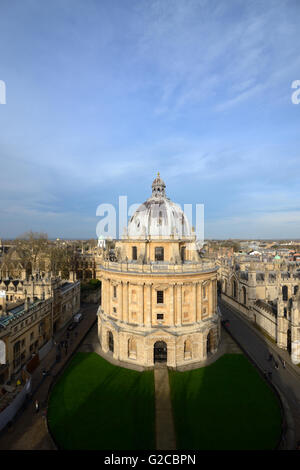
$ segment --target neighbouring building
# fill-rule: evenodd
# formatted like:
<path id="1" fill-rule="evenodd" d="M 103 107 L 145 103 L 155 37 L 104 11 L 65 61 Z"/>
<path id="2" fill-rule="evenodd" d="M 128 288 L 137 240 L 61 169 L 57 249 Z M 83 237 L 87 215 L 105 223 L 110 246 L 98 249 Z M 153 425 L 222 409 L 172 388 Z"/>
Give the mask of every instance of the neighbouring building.
<path id="1" fill-rule="evenodd" d="M 281 348 L 286 350 L 290 353 L 292 362 L 296 364 L 300 363 L 300 263 L 283 261 L 277 254 L 272 262 L 266 263 L 223 259 L 220 263 L 218 274 L 219 288 L 222 299 L 234 307 L 243 315 L 267 333 L 277 344 Z"/>
<path id="2" fill-rule="evenodd" d="M 24 280 L 0 281 L 0 384 L 4 383 L 20 372 L 23 366 L 35 355 L 43 355 L 55 332 L 62 328 L 80 308 L 80 282 L 63 281 L 58 277 L 53 277 L 49 274 L 41 275 L 37 273 Z"/>

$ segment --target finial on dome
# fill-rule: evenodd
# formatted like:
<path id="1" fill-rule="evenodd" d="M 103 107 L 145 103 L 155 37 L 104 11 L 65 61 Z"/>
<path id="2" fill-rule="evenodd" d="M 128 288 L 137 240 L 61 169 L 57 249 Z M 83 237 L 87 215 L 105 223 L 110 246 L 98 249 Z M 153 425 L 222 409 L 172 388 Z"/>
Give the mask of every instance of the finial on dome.
<path id="1" fill-rule="evenodd" d="M 157 175 L 152 184 L 152 196 L 155 197 L 159 197 L 159 198 L 167 196 L 165 194 L 165 190 L 166 186 L 164 182 L 160 177 L 160 173 L 158 171 Z"/>

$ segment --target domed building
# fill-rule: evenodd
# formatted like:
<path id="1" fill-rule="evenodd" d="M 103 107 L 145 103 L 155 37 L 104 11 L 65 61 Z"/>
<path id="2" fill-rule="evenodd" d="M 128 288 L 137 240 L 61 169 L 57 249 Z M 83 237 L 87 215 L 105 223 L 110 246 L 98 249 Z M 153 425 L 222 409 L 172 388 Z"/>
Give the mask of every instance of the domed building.
<path id="1" fill-rule="evenodd" d="M 166 196 L 166 186 L 159 174 L 152 184 L 152 195 L 137 210 L 131 218 L 122 239 L 117 241 L 115 247 L 115 260 L 103 259 L 100 268 L 100 276 L 102 283 L 102 303 L 98 311 L 98 334 L 101 347 L 104 353 L 111 354 L 115 359 L 129 364 L 152 368 L 156 362 L 164 362 L 172 368 L 205 360 L 209 354 L 214 354 L 217 350 L 220 339 L 220 320 L 217 310 L 217 266 L 200 258 L 196 245 L 196 236 L 181 208 Z"/>

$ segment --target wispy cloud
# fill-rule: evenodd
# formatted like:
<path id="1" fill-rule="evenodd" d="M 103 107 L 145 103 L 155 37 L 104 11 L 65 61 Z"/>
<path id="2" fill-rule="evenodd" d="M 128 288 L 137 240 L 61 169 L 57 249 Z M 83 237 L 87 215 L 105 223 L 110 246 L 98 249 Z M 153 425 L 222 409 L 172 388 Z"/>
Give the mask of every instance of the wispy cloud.
<path id="1" fill-rule="evenodd" d="M 18 3 L 4 3 L 1 7 L 0 28 L 1 78 L 7 85 L 7 104 L 0 107 L 0 236 L 16 236 L 23 227 L 44 228 L 52 237 L 57 233 L 78 236 L 94 236 L 95 209 L 100 202 L 116 202 L 119 194 L 127 194 L 131 204 L 149 196 L 152 179 L 159 170 L 167 184 L 167 193 L 179 203 L 205 202 L 207 222 L 212 236 L 230 236 L 230 230 L 240 234 L 257 221 L 257 233 L 267 233 L 267 223 L 276 236 L 294 234 L 299 204 L 299 107 L 291 104 L 291 82 L 299 77 L 298 33 L 300 21 L 298 0 L 277 2 L 197 0 L 158 0 L 123 2 L 66 0 L 47 3 L 36 0 L 26 0 Z"/>

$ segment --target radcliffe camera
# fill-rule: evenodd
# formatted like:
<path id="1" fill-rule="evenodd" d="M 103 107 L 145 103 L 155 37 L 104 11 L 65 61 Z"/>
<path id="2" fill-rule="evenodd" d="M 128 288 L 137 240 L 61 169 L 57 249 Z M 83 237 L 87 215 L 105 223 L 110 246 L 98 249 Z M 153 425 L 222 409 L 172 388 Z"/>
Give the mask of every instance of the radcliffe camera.
<path id="1" fill-rule="evenodd" d="M 272 2 L 265 0 L 63 0 L 18 0 L 0 2 L 0 369 L 0 450 L 9 458 L 47 459 L 49 453 L 60 462 L 63 450 L 69 460 L 94 456 L 99 464 L 134 468 L 151 465 L 202 465 L 204 456 L 220 450 L 256 456 L 255 452 L 300 451 L 300 119 L 299 0 Z"/>

